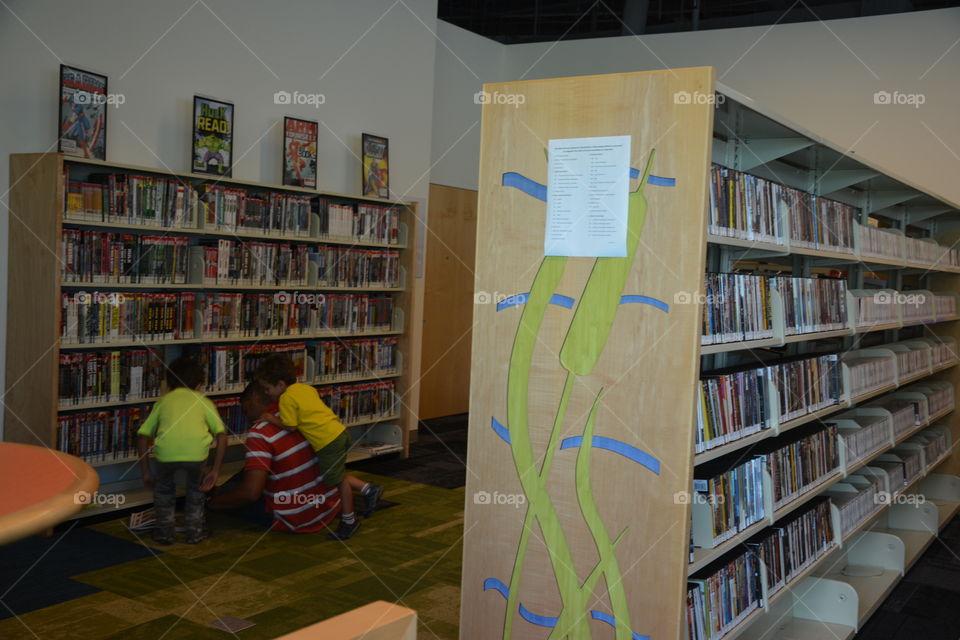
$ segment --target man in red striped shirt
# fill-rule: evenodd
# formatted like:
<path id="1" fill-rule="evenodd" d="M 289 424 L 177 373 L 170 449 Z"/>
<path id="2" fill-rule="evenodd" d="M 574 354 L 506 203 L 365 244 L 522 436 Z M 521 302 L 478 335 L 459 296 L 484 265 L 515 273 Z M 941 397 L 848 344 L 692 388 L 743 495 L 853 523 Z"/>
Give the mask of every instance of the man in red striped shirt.
<path id="1" fill-rule="evenodd" d="M 250 383 L 241 395 L 241 405 L 245 415 L 256 423 L 247 431 L 246 448 L 246 460 L 242 478 L 236 486 L 211 498 L 208 504 L 209 509 L 231 509 L 244 506 L 264 498 L 266 509 L 273 517 L 272 530 L 297 533 L 313 533 L 325 529 L 340 510 L 340 500 L 337 487 L 331 487 L 323 483 L 314 452 L 308 441 L 297 431 L 288 431 L 257 419 L 265 412 L 277 413 L 276 403 L 270 405 L 257 383 Z"/>

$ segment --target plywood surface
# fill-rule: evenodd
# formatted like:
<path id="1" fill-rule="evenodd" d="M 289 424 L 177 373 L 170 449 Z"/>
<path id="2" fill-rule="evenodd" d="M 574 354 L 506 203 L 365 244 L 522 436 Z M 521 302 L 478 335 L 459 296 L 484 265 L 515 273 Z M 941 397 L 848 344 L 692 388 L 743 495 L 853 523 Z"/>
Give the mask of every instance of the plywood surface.
<path id="1" fill-rule="evenodd" d="M 522 101 L 484 105 L 477 231 L 477 291 L 508 294 L 540 291 L 549 268 L 542 258 L 546 203 L 518 189 L 501 185 L 504 172 L 516 172 L 542 185 L 547 181 L 546 148 L 550 139 L 629 135 L 632 139 L 631 166 L 643 171 L 653 150 L 652 175 L 675 180 L 675 185 L 645 184 L 646 216 L 622 291 L 603 289 L 615 302 L 615 315 L 608 334 L 601 323 L 583 325 L 575 340 L 567 335 L 595 264 L 594 258 L 568 258 L 551 292 L 574 300 L 571 308 L 529 302 L 498 311 L 495 304 L 474 306 L 461 632 L 463 639 L 503 638 L 508 626 L 512 638 L 547 638 L 551 627 L 569 625 L 562 637 L 629 638 L 632 633 L 659 639 L 680 638 L 688 546 L 689 508 L 674 496 L 688 490 L 692 473 L 693 401 L 697 377 L 700 318 L 697 304 L 673 304 L 679 293 L 696 294 L 702 287 L 705 246 L 705 196 L 713 113 L 709 103 L 687 103 L 677 95 L 712 95 L 713 69 L 700 68 L 485 85 L 489 94 L 524 96 Z M 566 338 L 603 348 L 588 375 L 569 375 L 559 358 Z M 592 435 L 644 454 L 647 465 L 598 445 L 586 428 L 592 422 Z M 584 448 L 564 439 L 584 436 L 595 444 L 577 479 L 578 456 Z M 667 311 L 650 304 L 619 304 L 620 295 L 646 296 L 669 305 Z M 607 561 L 592 588 L 581 588 L 606 556 Z M 519 354 L 532 342 L 528 376 Z M 581 312 L 599 317 L 608 307 L 598 304 Z M 545 459 L 550 466 L 541 486 L 536 479 Z M 529 327 L 520 332 L 521 318 L 543 318 Z M 610 562 L 610 539 L 621 537 Z M 494 419 L 503 427 L 500 434 L 491 426 Z"/>
<path id="2" fill-rule="evenodd" d="M 474 279 L 477 212 L 477 191 L 430 184 L 425 280 L 424 311 L 424 328 L 421 369 L 420 418 L 426 419 L 464 413 L 469 409 L 470 355 L 474 301 Z M 487 297 L 477 296 L 478 303 L 484 303 Z"/>

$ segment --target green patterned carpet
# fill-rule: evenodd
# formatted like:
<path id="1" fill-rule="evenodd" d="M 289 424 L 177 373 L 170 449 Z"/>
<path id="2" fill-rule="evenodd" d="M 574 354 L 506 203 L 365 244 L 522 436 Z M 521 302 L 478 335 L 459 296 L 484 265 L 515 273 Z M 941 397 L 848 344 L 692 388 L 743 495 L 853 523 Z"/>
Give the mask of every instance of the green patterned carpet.
<path id="1" fill-rule="evenodd" d="M 0 621 L 0 639 L 63 639 L 115 638 L 119 640 L 197 639 L 229 637 L 227 633 L 209 628 L 205 624 L 221 616 L 235 616 L 257 624 L 235 635 L 243 640 L 273 638 L 376 600 L 395 602 L 418 611 L 420 639 L 454 639 L 458 637 L 459 589 L 462 552 L 464 489 L 447 489 L 367 474 L 356 475 L 385 485 L 384 499 L 398 504 L 364 521 L 359 533 L 345 544 L 327 539 L 326 534 L 294 535 L 264 532 L 252 524 L 226 514 L 210 514 L 214 537 L 196 546 L 179 543 L 171 547 L 158 547 L 164 553 L 70 577 L 102 591 Z M 118 519 L 91 526 L 97 531 L 130 541 L 138 541 Z M 153 546 L 145 536 L 141 543 Z"/>

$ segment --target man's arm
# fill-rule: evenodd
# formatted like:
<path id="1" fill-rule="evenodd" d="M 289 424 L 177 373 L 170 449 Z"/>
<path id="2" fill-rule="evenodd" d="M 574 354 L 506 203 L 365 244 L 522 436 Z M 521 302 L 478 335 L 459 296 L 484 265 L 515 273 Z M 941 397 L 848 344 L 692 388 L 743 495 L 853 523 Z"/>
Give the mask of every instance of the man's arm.
<path id="1" fill-rule="evenodd" d="M 245 469 L 240 483 L 227 492 L 214 495 L 207 503 L 207 507 L 211 509 L 230 509 L 240 507 L 258 500 L 262 495 L 267 479 L 267 471 L 256 469 Z"/>

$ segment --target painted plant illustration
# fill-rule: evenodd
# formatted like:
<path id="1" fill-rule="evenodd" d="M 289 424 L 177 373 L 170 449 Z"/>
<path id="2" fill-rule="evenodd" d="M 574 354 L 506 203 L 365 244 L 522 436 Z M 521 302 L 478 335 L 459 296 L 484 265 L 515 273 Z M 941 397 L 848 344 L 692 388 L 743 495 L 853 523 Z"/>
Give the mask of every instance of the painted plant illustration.
<path id="1" fill-rule="evenodd" d="M 512 571 L 507 584 L 494 576 L 485 580 L 483 589 L 497 591 L 507 599 L 502 638 L 512 639 L 516 612 L 528 623 L 551 628 L 550 639 L 591 638 L 590 620 L 598 620 L 613 626 L 617 640 L 648 638 L 634 631 L 616 550 L 627 531 L 610 532 L 600 515 L 591 484 L 591 466 L 595 448 L 625 456 L 657 475 L 660 463 L 647 453 L 626 443 L 596 434 L 603 429 L 596 422 L 603 390 L 596 395 L 580 436 L 562 438 L 567 409 L 578 376 L 590 376 L 603 353 L 621 304 L 635 302 L 650 304 L 667 313 L 667 304 L 644 296 L 623 294 L 632 267 L 648 210 L 643 188 L 648 184 L 672 186 L 673 180 L 650 175 L 655 153 L 651 149 L 644 171 L 631 170 L 631 177 L 640 179 L 637 189 L 628 195 L 627 257 L 596 258 L 565 335 L 558 362 L 566 374 L 548 442 L 539 468 L 532 442 L 528 408 L 533 357 L 544 318 L 550 304 L 573 308 L 575 301 L 556 292 L 567 263 L 568 257 L 544 256 L 529 291 L 499 303 L 498 310 L 522 304 L 521 314 L 510 357 L 507 385 L 507 425 L 491 420 L 492 429 L 508 444 L 527 505 Z M 576 495 L 580 511 L 594 541 L 598 560 L 587 576 L 581 578 L 574 569 L 575 564 L 558 513 L 546 487 L 556 452 L 577 448 L 575 467 Z M 520 600 L 522 574 L 531 534 L 537 526 L 542 533 L 560 597 L 560 611 L 551 616 L 529 611 Z M 505 173 L 501 184 L 522 190 L 529 195 L 546 202 L 546 188 L 518 174 Z M 600 580 L 604 581 L 612 614 L 589 608 Z"/>

